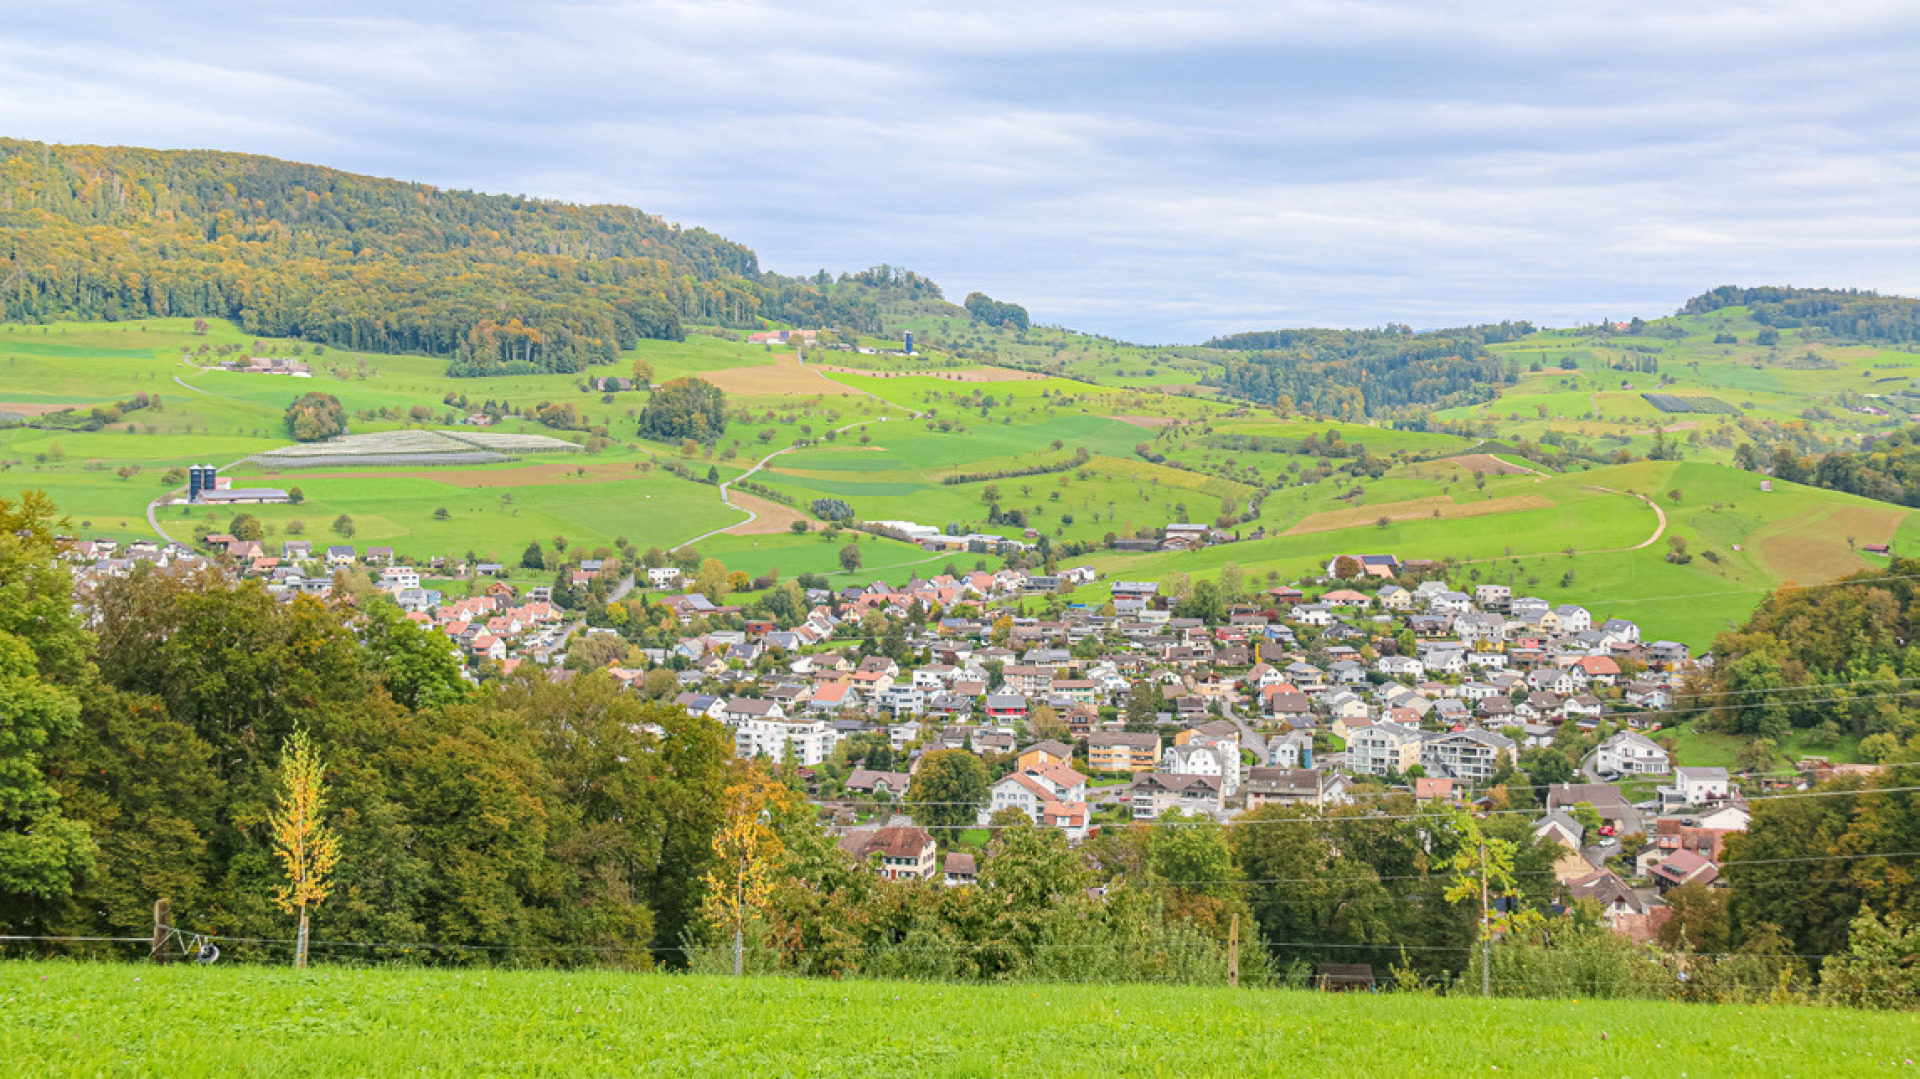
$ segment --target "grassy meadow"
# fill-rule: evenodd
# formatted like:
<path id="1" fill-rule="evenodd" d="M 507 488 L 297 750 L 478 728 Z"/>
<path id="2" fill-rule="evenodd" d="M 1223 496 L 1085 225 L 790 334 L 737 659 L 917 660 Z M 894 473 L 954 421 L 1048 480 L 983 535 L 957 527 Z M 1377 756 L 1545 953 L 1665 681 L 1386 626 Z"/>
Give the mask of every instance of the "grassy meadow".
<path id="1" fill-rule="evenodd" d="M 1796 1007 L 1726 1006 L 1634 1001 L 1514 1000 L 1125 985 L 955 985 L 893 982 L 713 978 L 604 972 L 412 970 L 317 967 L 302 975 L 287 968 L 0 963 L 0 1057 L 13 1077 L 154 1073 L 168 1076 L 718 1074 L 982 1076 L 1039 1072 L 1052 1076 L 1305 1074 L 1486 1075 L 1867 1075 L 1908 1070 L 1916 1036 L 1910 1015 Z"/>
<path id="2" fill-rule="evenodd" d="M 28 414 L 160 394 L 162 407 L 135 411 L 101 431 L 0 428 L 4 490 L 44 487 L 87 535 L 147 536 L 146 504 L 167 492 L 166 471 L 202 460 L 225 466 L 238 481 L 301 488 L 303 505 L 252 508 L 273 543 L 296 534 L 326 542 L 336 517 L 351 517 L 354 543 L 392 545 L 400 554 L 513 561 L 530 540 L 671 547 L 721 528 L 698 547 L 751 574 L 821 572 L 846 582 L 975 566 L 978 555 L 929 556 L 907 545 L 869 538 L 859 570 L 840 572 L 838 542 L 786 530 L 818 498 L 845 499 L 859 516 L 1017 535 L 1020 526 L 987 521 L 993 503 L 1054 541 L 1095 544 L 1174 521 L 1240 517 L 1264 488 L 1257 515 L 1232 527 L 1245 541 L 1180 555 L 1099 553 L 1082 560 L 1115 577 L 1210 576 L 1233 562 L 1253 581 L 1288 581 L 1316 571 L 1337 554 L 1364 551 L 1461 561 L 1464 575 L 1640 621 L 1649 633 L 1702 647 L 1780 582 L 1817 583 L 1878 564 L 1864 544 L 1920 541 L 1920 516 L 1896 506 L 1780 482 L 1764 493 L 1754 475 L 1729 467 L 1734 434 L 1730 417 L 1661 414 L 1639 396 L 1641 390 L 1721 398 L 1751 416 L 1820 425 L 1837 437 L 1892 422 L 1847 410 L 1859 391 L 1900 392 L 1920 369 L 1914 355 L 1801 341 L 1792 333 L 1763 349 L 1744 310 L 1654 323 L 1664 335 L 1599 338 L 1552 330 L 1500 347 L 1523 372 L 1497 402 L 1447 414 L 1479 425 L 1478 437 L 1290 417 L 1195 392 L 1213 350 L 1144 348 L 1040 326 L 1020 334 L 974 326 L 937 304 L 894 312 L 936 351 L 918 358 L 814 350 L 805 358 L 722 331 L 695 332 L 682 342 L 644 341 L 606 375 L 645 359 L 657 380 L 697 374 L 725 387 L 737 416 L 719 445 L 684 460 L 696 474 L 732 478 L 778 450 L 751 479 L 791 501 L 750 524 L 712 488 L 657 467 L 683 450 L 638 436 L 644 392 L 598 393 L 578 374 L 449 380 L 439 358 L 352 353 L 249 338 L 216 321 L 201 335 L 184 319 L 0 327 L 0 409 Z M 338 395 L 356 432 L 445 425 L 489 400 L 522 406 L 568 401 L 608 437 L 597 453 L 487 465 L 270 469 L 241 460 L 286 443 L 280 412 L 308 389 Z M 1480 444 L 1558 434 L 1644 453 L 1660 425 L 1683 444 L 1684 461 L 1584 466 L 1554 475 Z M 209 370 L 202 346 L 299 357 L 314 368 L 311 380 Z M 159 519 L 175 539 L 224 529 L 230 514 L 170 506 Z M 975 350 L 1063 374 L 1045 378 L 976 362 Z M 586 438 L 510 418 L 500 429 Z M 1068 463 L 1083 449 L 1084 463 L 1030 477 L 1003 473 Z M 1617 370 L 1654 355 L 1659 374 Z M 1668 559 L 1674 536 L 1688 543 L 1689 561 Z M 1081 591 L 1080 602 L 1104 600 L 1104 583 Z"/>

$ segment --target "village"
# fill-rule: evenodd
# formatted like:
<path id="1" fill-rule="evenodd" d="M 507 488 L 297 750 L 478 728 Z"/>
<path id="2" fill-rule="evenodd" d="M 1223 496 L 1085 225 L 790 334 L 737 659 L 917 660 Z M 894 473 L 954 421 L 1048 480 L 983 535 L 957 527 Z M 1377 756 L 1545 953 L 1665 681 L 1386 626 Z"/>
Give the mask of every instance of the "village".
<path id="1" fill-rule="evenodd" d="M 555 584 L 599 604 L 635 593 L 679 630 L 668 645 L 630 648 L 605 673 L 636 692 L 655 692 L 730 729 L 736 752 L 793 772 L 850 854 L 887 875 L 965 884 L 975 880 L 986 843 L 937 841 L 909 793 L 924 762 L 946 750 L 976 757 L 991 780 L 965 822 L 979 837 L 1019 817 L 1079 843 L 1101 827 L 1193 814 L 1231 823 L 1239 814 L 1275 805 L 1325 811 L 1362 805 L 1392 791 L 1472 809 L 1535 805 L 1535 837 L 1563 849 L 1554 870 L 1569 899 L 1594 899 L 1610 927 L 1637 940 L 1651 939 L 1663 918 L 1662 893 L 1685 883 L 1714 884 L 1724 839 L 1747 823 L 1742 787 L 1725 767 L 1687 767 L 1663 733 L 1688 670 L 1712 661 L 1673 641 L 1644 641 L 1636 623 L 1482 584 L 1464 592 L 1391 555 L 1341 555 L 1317 579 L 1269 588 L 1231 603 L 1221 618 L 1182 616 L 1183 601 L 1153 581 L 1110 580 L 1104 604 L 1060 604 L 1059 593 L 1096 582 L 1090 568 L 953 572 L 904 582 L 805 588 L 805 613 L 784 623 L 705 596 L 682 567 L 582 557 L 559 568 Z M 549 586 L 515 587 L 497 562 L 428 566 L 426 573 L 467 577 L 466 596 L 423 587 L 423 568 L 400 563 L 388 547 L 287 540 L 271 553 L 259 541 L 212 533 L 201 551 L 149 543 L 71 542 L 80 589 L 139 564 L 223 567 L 282 596 L 329 596 L 352 573 L 420 625 L 442 634 L 476 679 L 507 676 L 526 663 L 576 678 L 568 648 L 621 631 L 562 607 Z M 1528 755 L 1546 747 L 1578 767 L 1556 777 Z"/>

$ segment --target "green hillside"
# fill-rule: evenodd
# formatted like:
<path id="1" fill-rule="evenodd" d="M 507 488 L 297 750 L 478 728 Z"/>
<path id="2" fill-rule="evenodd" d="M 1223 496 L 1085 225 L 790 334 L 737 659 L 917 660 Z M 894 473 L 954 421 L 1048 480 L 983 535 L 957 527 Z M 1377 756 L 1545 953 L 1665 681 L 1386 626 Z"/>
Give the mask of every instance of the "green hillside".
<path id="1" fill-rule="evenodd" d="M 1772 586 L 1826 581 L 1879 563 L 1867 546 L 1919 539 L 1900 432 L 1920 410 L 1915 300 L 1827 290 L 1713 289 L 1669 317 L 1544 331 L 1516 322 L 1448 330 L 1259 330 L 1189 346 L 1141 346 L 1037 323 L 1018 305 L 974 294 L 955 304 L 929 279 L 895 267 L 791 279 L 761 272 L 749 248 L 630 209 L 448 191 L 247 155 L 0 143 L 0 384 L 0 456 L 7 488 L 44 487 L 84 533 L 128 539 L 149 534 L 148 504 L 178 485 L 172 470 L 206 461 L 245 481 L 301 488 L 304 503 L 259 510 L 269 543 L 351 521 L 353 538 L 413 556 L 509 561 L 532 540 L 670 548 L 693 541 L 750 573 L 837 570 L 840 539 L 822 533 L 813 502 L 844 500 L 858 517 L 1045 541 L 1040 554 L 1127 576 L 1213 575 L 1231 564 L 1250 580 L 1289 581 L 1357 549 L 1460 564 L 1460 574 L 1638 619 L 1653 633 L 1702 646 Z M 581 444 L 585 455 L 480 466 L 363 466 L 279 473 L 245 459 L 286 443 L 281 410 L 305 389 L 337 395 L 355 433 L 444 428 L 487 410 L 506 432 L 557 434 Z M 702 446 L 642 436 L 647 389 L 603 392 L 591 380 L 638 371 L 656 383 L 698 375 L 727 394 L 728 431 Z M 1112 546 L 1179 521 L 1208 522 L 1241 541 L 1190 553 L 1120 554 Z M 998 561 L 940 555 L 874 537 L 854 578 Z M 312 367 L 310 381 L 212 369 L 234 356 L 288 356 Z M 224 529 L 220 512 L 171 507 L 155 523 L 171 538 Z M 771 324 L 820 329 L 804 354 L 747 336 Z M 752 474 L 727 505 L 714 485 Z"/>
<path id="2" fill-rule="evenodd" d="M 1912 1019 L 1900 1013 L 1635 1001 L 1517 1000 L 1110 985 L 1014 984 L 984 987 L 894 982 L 710 978 L 599 972 L 418 970 L 323 968 L 301 975 L 287 969 L 0 964 L 0 996 L 9 1002 L 0 1048 L 15 1075 L 165 1074 L 170 1075 L 564 1074 L 999 1075 L 1029 1071 L 1058 1075 L 1314 1074 L 1334 1071 L 1419 1076 L 1864 1074 L 1900 1068 L 1911 1051 Z"/>
<path id="3" fill-rule="evenodd" d="M 402 555 L 510 561 L 531 541 L 562 535 L 591 549 L 616 543 L 667 548 L 740 523 L 699 547 L 752 574 L 838 571 L 837 543 L 787 528 L 816 498 L 842 498 L 861 516 L 1004 534 L 1032 527 L 1066 556 L 1119 576 L 1212 575 L 1231 562 L 1253 580 L 1294 580 L 1355 549 L 1461 562 L 1463 574 L 1642 621 L 1650 632 L 1701 646 L 1781 581 L 1819 582 L 1880 563 L 1865 544 L 1920 539 L 1920 520 L 1904 507 L 1777 480 L 1769 491 L 1716 447 L 1683 446 L 1680 461 L 1528 461 L 1467 433 L 1426 432 L 1307 418 L 1146 386 L 1095 384 L 976 364 L 943 352 L 915 359 L 809 349 L 806 360 L 716 328 L 676 341 L 640 341 L 619 359 L 648 362 L 657 380 L 696 374 L 725 388 L 734 416 L 724 437 L 685 459 L 682 446 L 642 438 L 636 420 L 647 393 L 594 391 L 580 374 L 534 373 L 484 379 L 448 377 L 442 360 L 251 337 L 227 322 L 156 319 L 0 326 L 0 406 L 26 422 L 0 431 L 7 486 L 46 488 L 83 533 L 129 539 L 147 535 L 146 504 L 174 488 L 167 471 L 206 460 L 247 481 L 302 488 L 304 504 L 257 508 L 271 543 L 297 534 L 325 540 L 336 517 L 352 518 L 355 542 L 391 545 Z M 579 428 L 560 431 L 511 414 L 495 429 L 564 436 L 589 446 L 589 454 L 498 465 L 328 468 L 274 472 L 243 459 L 287 443 L 281 410 L 308 388 L 338 395 L 356 433 L 444 426 L 490 402 L 529 414 L 548 401 L 575 405 Z M 1106 542 L 1181 519 L 1214 522 L 1244 540 L 1191 553 L 1116 554 Z M 976 564 L 978 556 L 934 555 L 875 537 L 856 579 Z M 293 355 L 313 366 L 311 380 L 207 370 L 202 351 Z M 786 501 L 735 499 L 762 512 L 751 525 L 703 477 L 733 478 L 780 449 L 751 480 Z M 229 513 L 171 508 L 157 519 L 170 537 L 225 530 Z M 141 395 L 162 401 L 107 424 L 80 424 L 92 409 Z M 1479 424 L 1517 444 L 1531 434 L 1523 421 Z M 1081 463 L 1036 475 L 993 477 L 1076 459 Z M 1690 561 L 1669 561 L 1673 536 L 1686 540 Z M 1665 528 L 1641 495 L 1661 506 Z M 1100 585 L 1080 598 L 1103 601 Z"/>

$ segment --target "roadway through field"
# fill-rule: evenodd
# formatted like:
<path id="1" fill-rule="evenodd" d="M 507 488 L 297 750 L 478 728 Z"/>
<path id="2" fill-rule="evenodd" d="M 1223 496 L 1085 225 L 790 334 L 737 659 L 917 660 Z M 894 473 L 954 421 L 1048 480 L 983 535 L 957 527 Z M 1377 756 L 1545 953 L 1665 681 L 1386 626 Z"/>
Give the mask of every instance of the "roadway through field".
<path id="1" fill-rule="evenodd" d="M 1655 513 L 1657 522 L 1655 530 L 1647 539 L 1628 547 L 1575 550 L 1572 554 L 1585 555 L 1628 552 L 1644 549 L 1658 542 L 1664 535 L 1668 522 L 1663 510 L 1651 499 L 1646 496 L 1631 492 L 1625 492 L 1596 485 L 1584 485 L 1588 489 L 1612 494 L 1629 495 L 1638 499 Z M 1496 557 L 1462 560 L 1460 564 L 1479 564 L 1501 562 L 1513 557 L 1542 557 L 1565 552 L 1540 552 L 1520 556 L 1506 555 Z"/>
<path id="2" fill-rule="evenodd" d="M 163 543 L 171 543 L 175 542 L 160 524 L 157 518 L 157 509 L 162 503 L 157 499 L 146 506 L 146 514 L 150 527 L 161 539 Z M 240 460 L 218 467 L 215 473 L 224 472 L 245 460 Z M 163 497 L 167 497 L 181 490 L 176 489 Z"/>
<path id="3" fill-rule="evenodd" d="M 718 484 L 721 500 L 727 507 L 746 514 L 745 519 L 702 533 L 670 549 L 680 550 L 742 525 L 749 524 L 758 519 L 758 512 L 733 502 L 729 490 L 732 485 L 762 471 L 773 458 L 805 446 L 793 445 L 769 453 L 740 475 Z M 848 423 L 834 430 L 836 434 L 875 421 L 864 419 Z M 855 387 L 858 392 L 873 398 L 888 407 L 898 407 L 875 394 Z M 919 411 L 910 409 L 908 419 L 917 419 L 925 414 Z M 797 354 L 797 362 L 804 366 L 804 357 Z M 888 422 L 890 417 L 881 416 L 877 422 Z"/>

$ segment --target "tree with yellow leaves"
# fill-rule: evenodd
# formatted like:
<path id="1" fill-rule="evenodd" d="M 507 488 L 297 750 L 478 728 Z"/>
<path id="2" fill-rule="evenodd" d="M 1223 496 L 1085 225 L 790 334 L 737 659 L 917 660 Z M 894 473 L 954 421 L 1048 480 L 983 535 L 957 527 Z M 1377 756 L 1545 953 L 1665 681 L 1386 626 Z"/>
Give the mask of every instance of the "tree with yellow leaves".
<path id="1" fill-rule="evenodd" d="M 297 969 L 306 967 L 309 930 L 309 907 L 321 904 L 331 891 L 330 877 L 340 855 L 337 835 L 321 821 L 325 806 L 324 765 L 304 729 L 296 728 L 282 751 L 280 804 L 270 818 L 276 854 L 285 867 L 289 884 L 276 890 L 275 901 L 284 912 L 299 915 L 294 962 Z"/>
<path id="2" fill-rule="evenodd" d="M 733 973 L 742 974 L 745 929 L 748 919 L 766 907 L 771 887 L 773 863 L 785 849 L 771 825 L 774 816 L 793 809 L 793 793 L 756 762 L 749 765 L 741 781 L 729 786 L 723 794 L 724 817 L 712 843 L 717 865 L 704 876 L 707 891 L 702 910 L 714 923 L 731 929 L 733 937 Z"/>

